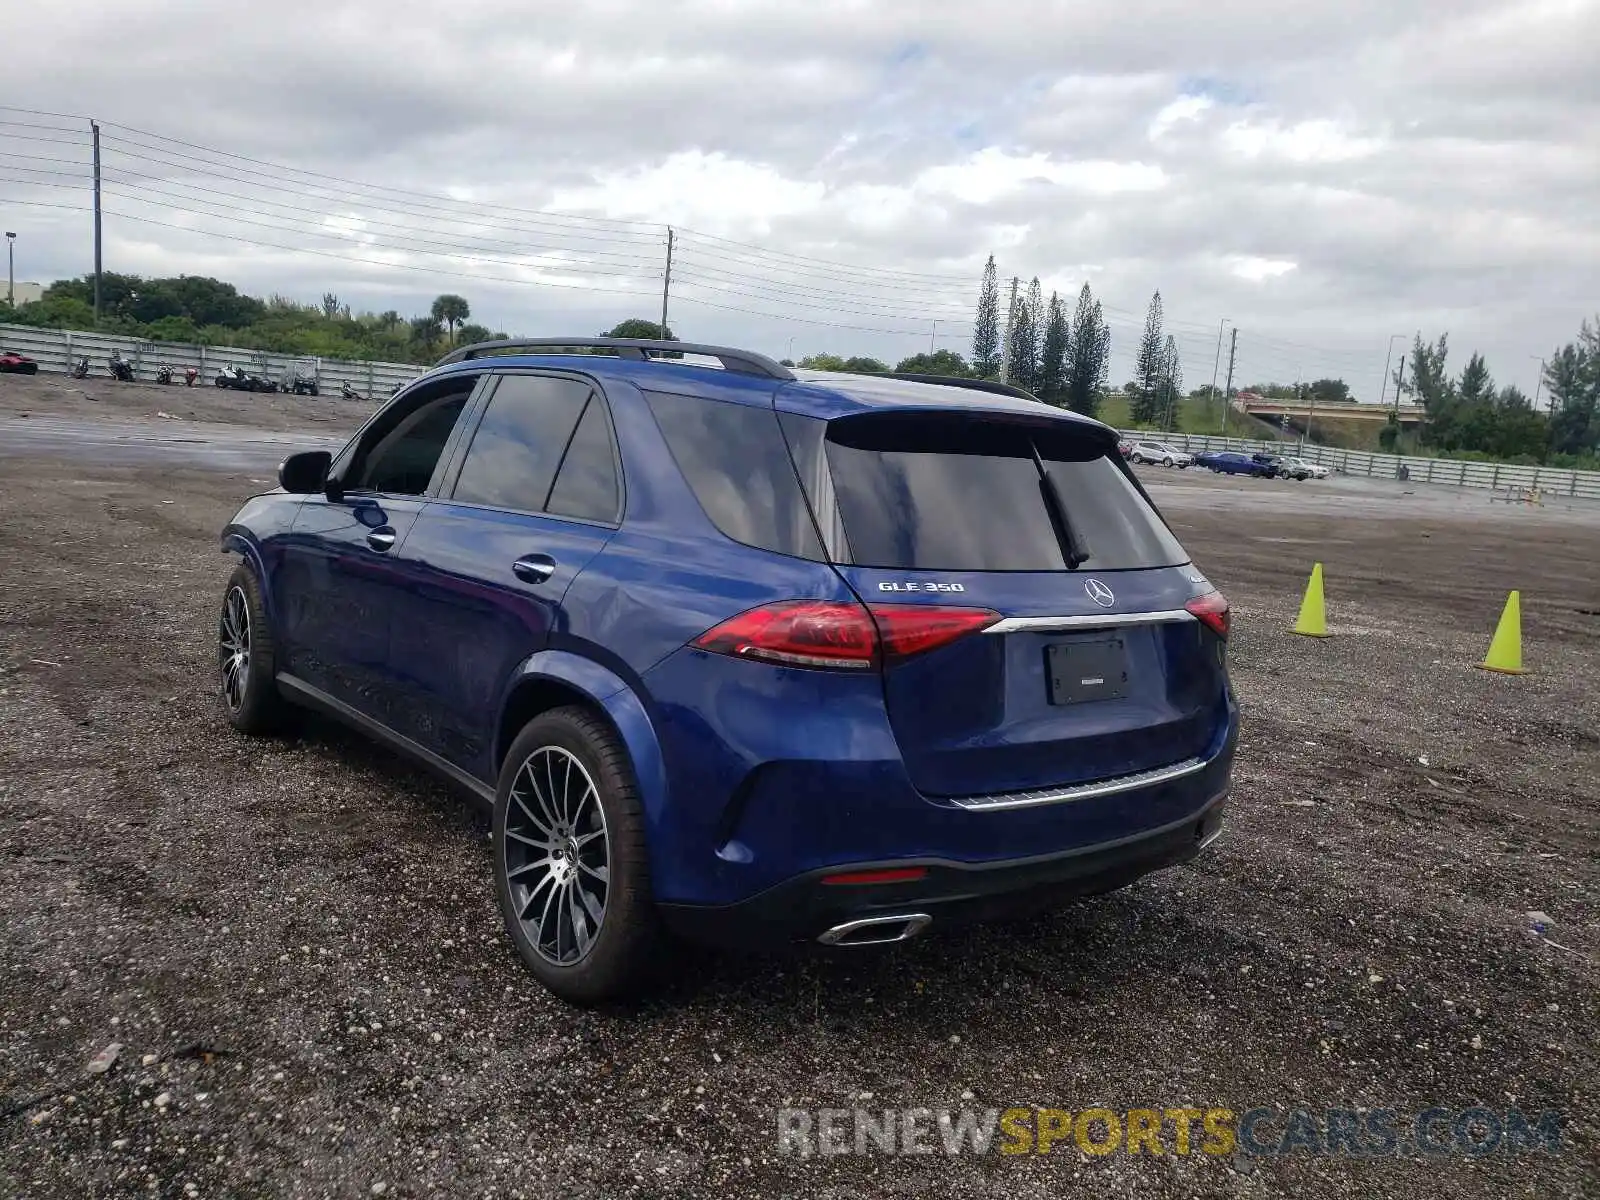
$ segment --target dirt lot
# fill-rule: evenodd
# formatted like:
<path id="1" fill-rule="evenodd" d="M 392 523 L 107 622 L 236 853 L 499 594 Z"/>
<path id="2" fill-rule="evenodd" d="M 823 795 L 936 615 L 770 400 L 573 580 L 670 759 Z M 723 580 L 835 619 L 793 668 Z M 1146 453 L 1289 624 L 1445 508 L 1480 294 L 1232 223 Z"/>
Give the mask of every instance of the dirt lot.
<path id="1" fill-rule="evenodd" d="M 1202 861 L 1026 926 L 927 938 L 888 956 L 751 960 L 688 954 L 668 995 L 636 1012 L 577 1013 L 551 1000 L 519 968 L 494 910 L 485 823 L 436 782 L 335 728 L 314 723 L 297 740 L 256 742 L 231 734 L 214 707 L 214 610 L 227 567 L 214 535 L 251 486 L 246 475 L 0 458 L 0 1113 L 0 1196 L 921 1196 L 1593 1196 L 1599 1193 L 1600 1014 L 1600 523 L 1579 512 L 1449 503 L 1330 481 L 1324 516 L 1308 485 L 1151 475 L 1186 545 L 1237 606 L 1232 672 L 1247 715 L 1227 836 Z M 1377 1158 L 1089 1157 L 1064 1144 L 1047 1156 L 780 1158 L 775 1113 L 780 1106 L 962 1107 L 1340 1107 L 1562 1110 L 1568 1125 L 1558 1154 Z M 1475 671 L 1509 588 L 1523 588 L 1527 677 Z M 1286 634 L 1312 560 L 1326 567 L 1333 638 L 1318 642 Z M 90 1057 L 113 1041 L 126 1047 L 109 1074 L 85 1076 Z M 1529 909 L 1553 918 L 1542 936 L 1530 930 Z"/>
<path id="2" fill-rule="evenodd" d="M 112 417 L 122 419 L 158 418 L 160 413 L 187 421 L 240 424 L 268 431 L 353 429 L 375 406 L 364 401 L 346 401 L 336 393 L 314 397 L 274 393 L 245 393 L 216 387 L 207 379 L 194 386 L 121 383 L 104 377 L 75 380 L 57 373 L 34 376 L 7 375 L 0 379 L 0 417 L 13 416 Z"/>

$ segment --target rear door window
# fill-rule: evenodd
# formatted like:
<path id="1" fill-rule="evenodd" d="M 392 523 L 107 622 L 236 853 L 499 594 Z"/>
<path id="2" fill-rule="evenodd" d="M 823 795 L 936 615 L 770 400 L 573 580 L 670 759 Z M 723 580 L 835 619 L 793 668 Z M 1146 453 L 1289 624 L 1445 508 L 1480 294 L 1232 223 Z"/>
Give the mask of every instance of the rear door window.
<path id="1" fill-rule="evenodd" d="M 1086 556 L 1078 569 L 1104 571 L 1181 565 L 1189 559 L 1156 512 L 1115 459 L 1115 447 L 1071 431 L 980 421 L 898 416 L 846 418 L 830 424 L 823 447 L 847 556 L 853 565 L 918 570 L 1003 571 L 1059 571 L 1068 569 L 1067 552 L 1035 459 L 1035 450 L 1054 483 L 1068 522 Z"/>

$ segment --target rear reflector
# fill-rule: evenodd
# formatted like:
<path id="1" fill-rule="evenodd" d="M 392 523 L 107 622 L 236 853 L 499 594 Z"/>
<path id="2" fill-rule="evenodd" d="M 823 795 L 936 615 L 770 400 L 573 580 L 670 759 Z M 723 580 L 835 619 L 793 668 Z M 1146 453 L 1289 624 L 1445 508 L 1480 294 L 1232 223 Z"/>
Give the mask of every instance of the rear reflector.
<path id="1" fill-rule="evenodd" d="M 821 882 L 825 885 L 865 885 L 915 881 L 925 878 L 928 872 L 926 868 L 916 867 L 875 870 L 836 874 L 823 877 Z"/>
<path id="2" fill-rule="evenodd" d="M 1229 603 L 1220 592 L 1214 591 L 1188 601 L 1185 608 L 1225 640 L 1228 636 L 1231 624 Z"/>
<path id="3" fill-rule="evenodd" d="M 765 606 L 737 615 L 700 636 L 692 645 L 701 650 L 792 666 L 839 669 L 868 669 L 929 651 L 996 622 L 1000 614 L 988 610 L 929 605 L 879 605 L 868 608 L 856 602 L 794 600 Z"/>

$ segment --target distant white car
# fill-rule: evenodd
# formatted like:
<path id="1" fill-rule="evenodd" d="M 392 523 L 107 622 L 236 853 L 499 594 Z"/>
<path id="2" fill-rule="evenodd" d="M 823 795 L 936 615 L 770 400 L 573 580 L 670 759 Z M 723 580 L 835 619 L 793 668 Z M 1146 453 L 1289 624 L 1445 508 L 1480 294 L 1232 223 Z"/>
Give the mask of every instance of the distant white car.
<path id="1" fill-rule="evenodd" d="M 1186 468 L 1194 463 L 1193 456 L 1188 453 L 1155 441 L 1133 441 L 1127 455 L 1130 461 L 1137 464 L 1158 463 L 1167 467 Z"/>
<path id="2" fill-rule="evenodd" d="M 1325 466 L 1303 458 L 1291 457 L 1282 460 L 1282 473 L 1289 477 L 1299 480 L 1303 480 L 1307 478 L 1320 479 L 1329 477 L 1329 469 Z"/>

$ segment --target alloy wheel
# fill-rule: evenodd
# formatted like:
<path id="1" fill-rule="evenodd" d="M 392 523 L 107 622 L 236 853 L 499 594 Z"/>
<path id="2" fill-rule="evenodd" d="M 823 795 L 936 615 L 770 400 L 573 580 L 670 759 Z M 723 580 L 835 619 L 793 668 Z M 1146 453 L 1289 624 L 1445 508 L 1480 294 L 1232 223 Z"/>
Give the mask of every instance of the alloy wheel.
<path id="1" fill-rule="evenodd" d="M 502 850 L 507 881 L 516 916 L 529 943 L 544 960 L 556 966 L 573 966 L 589 954 L 604 923 L 609 886 L 610 848 L 604 812 L 594 780 L 576 755 L 558 746 L 546 746 L 532 752 L 519 767 L 511 787 Z"/>
<path id="2" fill-rule="evenodd" d="M 248 600 L 242 588 L 235 585 L 229 590 L 225 599 L 219 632 L 219 649 L 224 697 L 230 712 L 237 713 L 242 707 L 249 679 L 251 652 L 251 630 Z"/>

